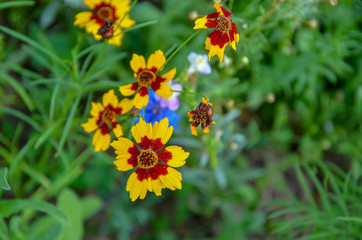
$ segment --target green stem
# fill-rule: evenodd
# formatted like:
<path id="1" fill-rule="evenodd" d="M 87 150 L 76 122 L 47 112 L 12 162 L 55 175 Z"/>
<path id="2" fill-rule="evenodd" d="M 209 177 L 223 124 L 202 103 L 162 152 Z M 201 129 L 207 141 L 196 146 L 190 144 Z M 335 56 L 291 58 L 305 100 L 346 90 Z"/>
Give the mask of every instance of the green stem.
<path id="1" fill-rule="evenodd" d="M 135 123 L 135 118 L 137 117 L 134 116 L 131 123 L 129 130 L 128 137 L 126 138 L 131 139 L 131 132 L 132 134 L 131 130 Z"/>
<path id="2" fill-rule="evenodd" d="M 157 71 L 156 74 L 163 69 L 172 58 L 177 54 L 180 49 L 184 46 L 194 37 L 203 29 L 200 29 L 197 31 L 192 35 L 177 48 L 166 61 Z"/>
<path id="3" fill-rule="evenodd" d="M 98 55 L 94 62 L 93 62 L 91 66 L 85 75 L 83 79 L 86 79 L 88 76 L 93 70 L 99 61 L 103 54 L 107 45 L 108 45 L 108 43 L 106 40 L 101 51 Z"/>
<path id="4" fill-rule="evenodd" d="M 172 90 L 172 92 L 176 92 L 188 94 L 191 94 L 200 96 L 206 99 L 207 100 L 209 99 L 204 95 L 200 93 L 186 91 L 174 90 Z"/>
<path id="5" fill-rule="evenodd" d="M 139 0 L 134 0 L 129 10 L 122 18 L 114 29 L 114 33 L 119 26 L 120 28 L 120 25 L 125 18 L 125 17 L 129 15 L 129 13 L 133 8 L 138 1 Z M 117 36 L 121 34 L 122 34 L 122 30 L 119 34 L 111 36 L 113 37 Z"/>

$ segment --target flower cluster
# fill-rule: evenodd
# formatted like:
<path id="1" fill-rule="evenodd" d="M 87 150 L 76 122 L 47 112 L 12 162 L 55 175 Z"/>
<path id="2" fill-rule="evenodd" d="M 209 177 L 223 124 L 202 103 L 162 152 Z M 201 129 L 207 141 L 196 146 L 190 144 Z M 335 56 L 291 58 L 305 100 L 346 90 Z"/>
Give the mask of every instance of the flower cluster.
<path id="1" fill-rule="evenodd" d="M 84 0 L 84 2 L 91 11 L 86 11 L 78 13 L 75 17 L 74 25 L 84 29 L 89 33 L 93 35 L 95 39 L 99 41 L 103 38 L 109 39 L 108 43 L 117 46 L 121 45 L 124 34 L 122 33 L 122 29 L 126 29 L 131 27 L 136 23 L 129 17 L 128 13 L 130 9 L 130 0 Z"/>
<path id="2" fill-rule="evenodd" d="M 173 190 L 182 188 L 182 174 L 174 168 L 183 166 L 190 154 L 178 146 L 172 146 L 164 147 L 172 135 L 173 131 L 178 125 L 177 121 L 183 118 L 176 112 L 180 104 L 178 97 L 183 88 L 180 84 L 171 84 L 176 74 L 176 67 L 166 72 L 162 72 L 170 59 L 166 59 L 162 50 L 157 50 L 146 59 L 143 55 L 133 54 L 130 63 L 134 78 L 133 82 L 119 87 L 119 93 L 126 97 L 134 96 L 133 99 L 123 98 L 120 102 L 113 89 L 104 94 L 101 103 L 92 102 L 90 116 L 87 122 L 81 125 L 87 133 L 94 132 L 92 143 L 96 152 L 105 151 L 111 146 L 115 149 L 116 159 L 114 163 L 119 171 L 126 171 L 134 169 L 128 180 L 126 189 L 129 193 L 132 201 L 145 198 L 147 192 L 154 192 L 157 196 L 161 195 L 162 189 L 167 188 Z M 74 24 L 92 34 L 96 40 L 106 39 L 109 44 L 120 46 L 123 38 L 123 30 L 131 27 L 136 23 L 129 18 L 130 0 L 83 0 L 91 11 L 81 12 L 76 15 Z M 190 65 L 186 72 L 186 76 L 197 76 L 197 73 L 210 74 L 211 70 L 209 63 L 212 56 L 217 55 L 221 63 L 224 55 L 225 47 L 229 44 L 235 51 L 239 36 L 235 25 L 230 18 L 232 14 L 219 4 L 215 2 L 214 7 L 217 11 L 196 20 L 194 29 L 209 28 L 216 28 L 205 40 L 206 48 L 209 52 L 208 56 L 192 52 L 188 57 Z M 200 124 L 204 133 L 208 133 L 211 124 L 215 124 L 213 118 L 213 105 L 203 97 L 197 108 L 188 112 L 189 121 L 192 122 L 190 127 L 192 135 L 197 136 L 197 128 Z M 128 118 L 138 116 L 137 123 L 129 129 L 136 143 L 123 136 L 123 130 L 120 124 L 122 119 L 129 123 Z M 132 114 L 124 115 L 131 110 Z M 181 47 L 172 54 L 171 58 Z M 114 134 L 115 140 L 111 141 Z"/>

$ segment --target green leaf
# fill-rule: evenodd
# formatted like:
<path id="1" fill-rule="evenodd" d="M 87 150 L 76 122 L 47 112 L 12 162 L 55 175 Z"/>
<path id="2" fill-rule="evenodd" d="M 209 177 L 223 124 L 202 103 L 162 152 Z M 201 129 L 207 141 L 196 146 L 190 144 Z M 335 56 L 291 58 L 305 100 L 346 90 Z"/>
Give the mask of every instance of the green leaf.
<path id="1" fill-rule="evenodd" d="M 29 95 L 27 93 L 22 84 L 21 84 L 9 75 L 7 73 L 3 72 L 0 76 L 0 78 L 2 78 L 4 82 L 8 84 L 14 89 L 24 102 L 28 108 L 31 112 L 33 111 L 35 106 Z"/>
<path id="2" fill-rule="evenodd" d="M 93 196 L 87 196 L 89 197 L 84 197 L 81 201 L 82 216 L 83 220 L 89 219 L 91 217 L 95 214 L 103 207 L 103 203 L 101 199 L 99 197 Z"/>
<path id="3" fill-rule="evenodd" d="M 84 231 L 82 223 L 82 207 L 78 197 L 72 190 L 66 189 L 60 193 L 57 204 L 60 209 L 68 216 L 70 224 L 69 225 L 63 224 L 63 229 L 62 234 L 60 239 L 65 240 L 78 240 L 82 239 L 83 235 L 83 231 Z"/>
<path id="4" fill-rule="evenodd" d="M 42 46 L 35 41 L 24 35 L 11 29 L 4 26 L 0 26 L 0 30 L 28 44 L 36 49 L 37 49 L 44 53 L 54 60 L 54 61 L 58 63 L 65 69 L 67 69 L 67 67 L 63 61 L 56 55 L 52 52 Z"/>
<path id="5" fill-rule="evenodd" d="M 3 9 L 13 7 L 31 6 L 32 6 L 36 3 L 33 1 L 9 1 L 7 2 L 1 3 L 0 5 L 0 9 Z"/>
<path id="6" fill-rule="evenodd" d="M 7 226 L 3 218 L 1 216 L 0 218 L 0 239 L 6 240 L 10 240 L 8 233 Z"/>
<path id="7" fill-rule="evenodd" d="M 335 219 L 345 221 L 356 222 L 360 224 L 362 224 L 362 218 L 360 217 L 338 217 Z"/>
<path id="8" fill-rule="evenodd" d="M 4 189 L 5 190 L 9 190 L 11 189 L 7 182 L 6 177 L 7 172 L 7 168 L 0 168 L 0 187 Z"/>
<path id="9" fill-rule="evenodd" d="M 0 112 L 2 112 L 13 116 L 18 118 L 23 121 L 27 123 L 35 129 L 35 130 L 40 131 L 41 128 L 40 127 L 32 118 L 21 112 L 14 109 L 0 106 Z"/>
<path id="10" fill-rule="evenodd" d="M 74 102 L 70 112 L 66 123 L 63 130 L 63 133 L 60 139 L 57 154 L 56 152 L 56 156 L 60 156 L 59 155 L 62 151 L 64 145 L 73 121 L 74 119 L 75 113 L 77 109 L 82 94 L 80 93 L 79 93 Z"/>
<path id="11" fill-rule="evenodd" d="M 44 212 L 54 217 L 58 220 L 67 225 L 69 221 L 66 215 L 59 209 L 53 205 L 43 201 L 33 200 L 30 199 L 26 200 L 14 199 L 16 200 L 1 200 L 0 203 L 0 215 L 6 217 L 8 217 L 26 208 L 31 208 L 38 211 Z"/>
<path id="12" fill-rule="evenodd" d="M 44 132 L 42 134 L 36 142 L 34 147 L 37 149 L 44 143 L 55 130 L 59 128 L 60 125 L 63 121 L 63 119 L 59 119 L 59 120 L 54 123 L 54 124 L 47 128 L 48 129 Z"/>

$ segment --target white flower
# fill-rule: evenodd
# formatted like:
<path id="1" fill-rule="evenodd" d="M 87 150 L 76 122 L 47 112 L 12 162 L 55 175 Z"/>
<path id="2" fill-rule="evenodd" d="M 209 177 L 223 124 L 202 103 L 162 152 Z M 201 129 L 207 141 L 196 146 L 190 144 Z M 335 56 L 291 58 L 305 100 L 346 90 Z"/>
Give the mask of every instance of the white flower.
<path id="1" fill-rule="evenodd" d="M 193 52 L 191 52 L 188 56 L 188 60 L 190 63 L 191 64 L 188 70 L 189 73 L 192 73 L 199 72 L 203 74 L 210 74 L 211 72 L 211 68 L 208 61 L 208 57 L 207 55 L 203 55 Z"/>

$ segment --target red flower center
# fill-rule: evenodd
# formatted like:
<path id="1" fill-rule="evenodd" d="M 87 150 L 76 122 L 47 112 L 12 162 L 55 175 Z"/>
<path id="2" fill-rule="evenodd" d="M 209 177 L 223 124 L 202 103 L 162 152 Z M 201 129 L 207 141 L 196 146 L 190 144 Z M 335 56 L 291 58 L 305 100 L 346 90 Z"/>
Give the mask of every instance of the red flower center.
<path id="1" fill-rule="evenodd" d="M 156 75 L 151 71 L 147 70 L 143 70 L 142 72 L 138 74 L 137 78 L 139 85 L 147 87 L 148 86 L 154 81 L 156 80 Z"/>
<path id="2" fill-rule="evenodd" d="M 104 20 L 113 20 L 114 18 L 112 8 L 109 6 L 103 6 L 105 7 L 101 7 L 97 12 L 97 15 L 99 19 Z"/>
<path id="3" fill-rule="evenodd" d="M 229 31 L 231 27 L 231 20 L 228 18 L 222 15 L 220 15 L 216 20 L 217 24 L 216 29 L 218 29 L 223 35 L 224 33 Z"/>
<path id="4" fill-rule="evenodd" d="M 102 116 L 102 121 L 107 124 L 108 124 L 112 123 L 116 121 L 116 113 L 110 109 L 108 108 L 107 108 L 103 111 Z"/>
<path id="5" fill-rule="evenodd" d="M 158 161 L 158 157 L 156 153 L 154 151 L 150 150 L 142 150 L 140 154 L 137 156 L 138 164 L 140 167 L 146 169 L 154 167 Z"/>

